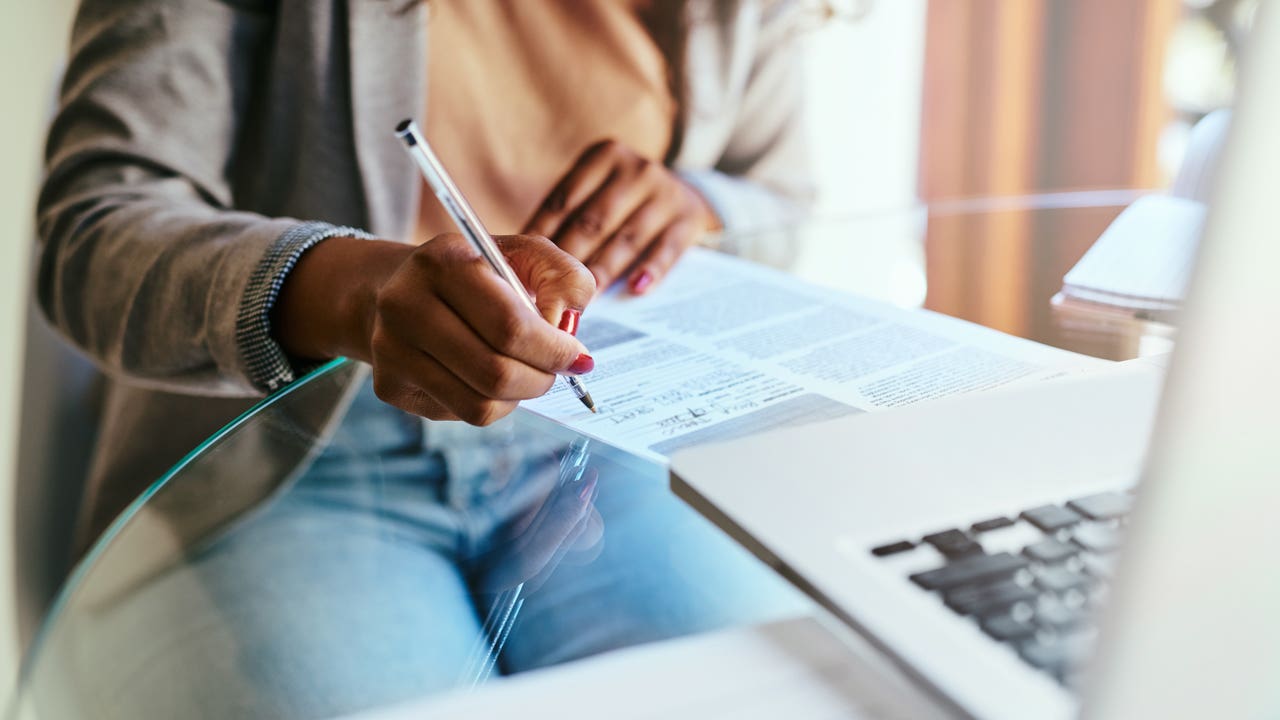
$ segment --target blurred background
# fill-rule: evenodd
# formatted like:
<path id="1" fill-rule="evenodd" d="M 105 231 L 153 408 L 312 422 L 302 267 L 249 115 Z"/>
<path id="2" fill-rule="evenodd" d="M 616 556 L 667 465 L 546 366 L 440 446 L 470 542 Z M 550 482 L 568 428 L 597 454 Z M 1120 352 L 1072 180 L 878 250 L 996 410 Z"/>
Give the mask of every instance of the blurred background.
<path id="1" fill-rule="evenodd" d="M 795 259 L 795 271 L 811 280 L 956 315 L 1023 336 L 1052 340 L 1048 298 L 1061 288 L 1062 277 L 1132 196 L 1168 185 L 1185 151 L 1188 130 L 1203 114 L 1232 103 L 1235 61 L 1257 0 L 838 0 L 833 3 L 802 0 L 833 16 L 803 32 L 811 68 L 812 124 L 824 216 L 898 218 L 864 237 L 819 237 Z M 17 666 L 19 627 L 30 628 L 65 570 L 56 558 L 67 549 L 67 526 L 76 498 L 75 468 L 83 467 L 82 442 L 48 443 L 92 431 L 90 422 L 68 427 L 68 411 L 43 403 L 39 388 L 72 382 L 73 369 L 28 328 L 33 216 L 44 124 L 49 117 L 74 5 L 73 0 L 41 0 L 35 3 L 5 3 L 0 16 L 6 108 L 0 115 L 0 294 L 0 600 L 0 698 L 7 697 Z M 1045 203 L 1102 205 L 1043 226 Z M 998 212 L 968 212 L 974 207 L 1003 208 Z"/>
<path id="2" fill-rule="evenodd" d="M 17 564 L 21 549 L 16 541 L 18 443 L 23 414 L 20 400 L 24 383 L 24 360 L 31 254 L 35 237 L 33 212 L 40 170 L 42 135 L 52 107 L 58 70 L 65 52 L 74 0 L 41 0 L 35 3 L 6 2 L 0 8 L 0 71 L 3 75 L 5 109 L 0 114 L 0 239 L 0 704 L 8 699 L 17 668 L 18 640 Z"/>
<path id="3" fill-rule="evenodd" d="M 1049 298 L 1061 288 L 1063 276 L 1118 213 L 1140 193 L 1167 187 L 1182 163 L 1191 127 L 1209 112 L 1232 105 L 1237 56 L 1257 6 L 1257 0 L 849 0 L 828 3 L 807 1 L 836 8 L 836 14 L 806 38 L 811 64 L 812 119 L 825 215 L 880 218 L 855 225 L 876 229 L 875 239 L 820 233 L 807 239 L 794 270 L 808 279 L 907 305 L 921 305 L 1025 337 L 1054 342 Z"/>

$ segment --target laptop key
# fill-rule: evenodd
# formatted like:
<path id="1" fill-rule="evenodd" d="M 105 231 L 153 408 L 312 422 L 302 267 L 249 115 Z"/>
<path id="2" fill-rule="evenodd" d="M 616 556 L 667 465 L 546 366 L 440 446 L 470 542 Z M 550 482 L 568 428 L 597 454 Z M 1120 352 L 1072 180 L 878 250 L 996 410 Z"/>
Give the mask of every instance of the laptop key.
<path id="1" fill-rule="evenodd" d="M 907 540 L 903 540 L 890 543 L 873 548 L 871 552 L 875 557 L 883 557 L 911 550 L 916 547 L 915 543 Z"/>
<path id="2" fill-rule="evenodd" d="M 1089 630 L 1081 630 L 1046 639 L 1038 636 L 1021 644 L 1018 649 L 1025 662 L 1059 677 L 1065 676 L 1084 665 L 1092 656 L 1096 642 L 1096 632 Z"/>
<path id="3" fill-rule="evenodd" d="M 1105 556 L 1097 555 L 1090 553 L 1082 553 L 1080 557 L 1086 571 L 1091 575 L 1102 580 L 1110 580 L 1114 575 L 1116 560 L 1114 555 Z"/>
<path id="4" fill-rule="evenodd" d="M 1028 623 L 1022 622 L 1006 613 L 983 618 L 980 623 L 982 630 L 995 640 L 1003 642 L 1011 642 L 1031 637 L 1036 631 L 1036 627 Z"/>
<path id="5" fill-rule="evenodd" d="M 1070 545 L 1051 538 L 1027 546 L 1023 551 L 1024 555 L 1033 560 L 1044 563 L 1059 563 L 1075 555 L 1080 549 Z"/>
<path id="6" fill-rule="evenodd" d="M 924 536 L 921 541 L 934 547 L 945 556 L 952 559 L 982 553 L 982 549 L 980 545 L 967 535 L 958 529 L 951 529 Z"/>
<path id="7" fill-rule="evenodd" d="M 1062 685 L 1068 690 L 1078 695 L 1082 693 L 1086 679 L 1086 673 L 1080 669 L 1069 669 L 1059 674 L 1059 679 Z"/>
<path id="8" fill-rule="evenodd" d="M 1086 550 L 1096 553 L 1108 553 L 1116 551 L 1120 544 L 1120 533 L 1114 528 L 1097 524 L 1083 524 L 1072 529 L 1071 534 L 1073 542 Z"/>
<path id="9" fill-rule="evenodd" d="M 1053 505 L 1045 505 L 1022 512 L 1021 517 L 1046 533 L 1052 533 L 1075 524 L 1083 519 L 1079 513 L 1061 506 Z"/>
<path id="10" fill-rule="evenodd" d="M 1061 593 L 1069 590 L 1084 588 L 1092 582 L 1087 575 L 1059 566 L 1040 568 L 1034 572 L 1037 585 L 1047 591 L 1057 593 Z"/>
<path id="11" fill-rule="evenodd" d="M 973 585 L 957 588 L 944 594 L 944 602 L 958 614 L 985 617 L 1004 612 L 1013 605 L 1019 602 L 1029 602 L 1035 600 L 1038 595 L 1037 591 L 1010 578 L 1005 578 L 994 583 L 983 585 Z"/>
<path id="12" fill-rule="evenodd" d="M 1091 519 L 1098 520 L 1109 520 L 1125 516 L 1132 510 L 1133 497 L 1114 492 L 1105 492 L 1069 501 L 1066 505 L 1073 510 Z"/>
<path id="13" fill-rule="evenodd" d="M 911 575 L 910 579 L 924 589 L 944 591 L 965 585 L 1010 575 L 1028 566 L 1030 560 L 1007 553 L 997 553 L 990 555 L 973 555 L 962 558 L 940 568 Z"/>
<path id="14" fill-rule="evenodd" d="M 1001 516 L 977 522 L 971 526 L 971 531 L 975 533 L 981 533 L 1009 527 L 1015 524 L 1014 520 L 1007 517 Z"/>
<path id="15" fill-rule="evenodd" d="M 1061 631 L 1088 625 L 1091 619 L 1089 613 L 1082 609 L 1070 607 L 1056 599 L 1048 598 L 1041 598 L 1035 609 L 1034 622 L 1039 626 L 1048 630 Z"/>

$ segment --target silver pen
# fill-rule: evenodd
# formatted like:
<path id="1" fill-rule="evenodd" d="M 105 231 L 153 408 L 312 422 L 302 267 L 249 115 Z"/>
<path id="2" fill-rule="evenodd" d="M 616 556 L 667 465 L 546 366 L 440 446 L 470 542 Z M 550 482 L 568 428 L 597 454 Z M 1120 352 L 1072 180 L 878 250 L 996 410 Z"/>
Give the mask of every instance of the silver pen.
<path id="1" fill-rule="evenodd" d="M 407 150 L 418 166 L 427 183 L 459 229 L 497 273 L 515 290 L 525 305 L 537 315 L 541 315 L 525 287 L 505 259 L 497 245 L 471 206 L 454 183 L 420 131 L 414 120 L 406 119 L 396 126 L 396 134 L 405 144 Z M 593 413 L 597 412 L 593 399 L 580 379 L 573 376 L 564 376 L 570 387 L 582 404 Z"/>

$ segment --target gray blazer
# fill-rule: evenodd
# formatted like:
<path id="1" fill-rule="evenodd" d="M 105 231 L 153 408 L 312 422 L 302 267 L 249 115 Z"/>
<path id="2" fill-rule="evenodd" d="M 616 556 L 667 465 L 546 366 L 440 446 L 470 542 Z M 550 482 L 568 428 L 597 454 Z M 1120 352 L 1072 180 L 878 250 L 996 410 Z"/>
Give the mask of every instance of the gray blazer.
<path id="1" fill-rule="evenodd" d="M 328 237 L 350 233 L 409 240 L 415 229 L 420 181 L 390 132 L 398 120 L 419 112 L 424 98 L 429 3 L 418 0 L 84 0 L 76 20 L 60 108 L 49 135 L 46 178 L 38 208 L 42 246 L 37 281 L 39 301 L 50 322 L 105 369 L 111 380 L 85 496 L 80 547 L 93 538 L 141 491 L 179 458 L 262 395 L 292 382 L 299 372 L 272 339 L 268 313 L 285 276 L 304 250 Z M 687 104 L 683 109 L 683 144 L 672 165 L 706 195 L 722 216 L 730 237 L 749 237 L 752 229 L 785 224 L 809 196 L 807 155 L 801 116 L 801 68 L 789 3 L 760 0 L 691 0 L 685 45 Z"/>

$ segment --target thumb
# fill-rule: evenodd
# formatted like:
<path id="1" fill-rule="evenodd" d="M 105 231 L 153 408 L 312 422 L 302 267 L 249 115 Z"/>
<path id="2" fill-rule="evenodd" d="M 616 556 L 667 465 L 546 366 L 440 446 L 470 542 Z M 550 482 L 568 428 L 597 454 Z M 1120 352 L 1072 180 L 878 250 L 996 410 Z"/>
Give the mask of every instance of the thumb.
<path id="1" fill-rule="evenodd" d="M 544 237 L 528 235 L 516 235 L 495 238 L 511 266 L 534 299 L 540 314 L 551 324 L 559 326 L 567 310 L 581 312 L 595 295 L 596 287 L 594 276 L 582 263 Z"/>

